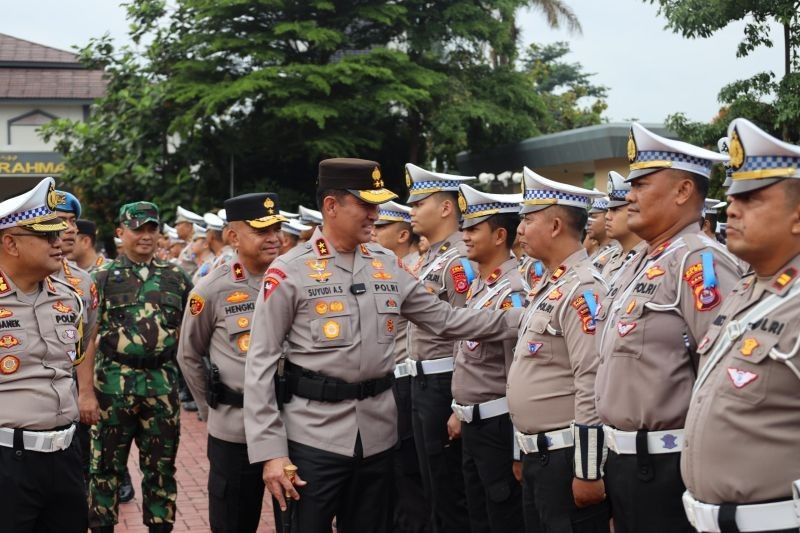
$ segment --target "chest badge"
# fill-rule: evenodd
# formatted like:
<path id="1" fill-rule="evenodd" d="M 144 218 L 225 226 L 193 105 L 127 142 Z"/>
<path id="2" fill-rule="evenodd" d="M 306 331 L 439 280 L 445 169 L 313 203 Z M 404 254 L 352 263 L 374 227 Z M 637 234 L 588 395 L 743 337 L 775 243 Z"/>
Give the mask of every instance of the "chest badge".
<path id="1" fill-rule="evenodd" d="M 307 260 L 306 264 L 313 272 L 308 276 L 320 283 L 324 283 L 332 276 L 332 272 L 327 272 L 327 268 L 328 260 L 323 259 L 321 260 Z"/>
<path id="2" fill-rule="evenodd" d="M 241 317 L 237 320 L 237 324 L 240 328 L 244 328 L 248 326 L 249 326 L 249 319 L 246 317 Z"/>
<path id="3" fill-rule="evenodd" d="M 330 304 L 329 308 L 331 312 L 340 312 L 344 310 L 344 306 L 343 302 L 339 301 L 332 301 Z"/>
<path id="4" fill-rule="evenodd" d="M 237 345 L 240 351 L 245 353 L 249 350 L 250 338 L 250 333 L 244 333 L 238 337 L 237 341 Z"/>
<path id="5" fill-rule="evenodd" d="M 323 332 L 324 336 L 328 339 L 334 339 L 340 336 L 340 324 L 334 320 L 330 320 L 325 322 L 323 326 Z"/>
<path id="6" fill-rule="evenodd" d="M 200 314 L 203 310 L 205 305 L 205 299 L 199 295 L 195 294 L 192 294 L 189 300 L 189 307 L 191 316 L 196 316 Z"/>
<path id="7" fill-rule="evenodd" d="M 666 272 L 662 268 L 657 265 L 654 265 L 646 270 L 645 274 L 648 280 L 651 280 L 658 277 L 662 276 Z"/>
<path id="8" fill-rule="evenodd" d="M 64 314 L 73 312 L 73 311 L 72 307 L 65 305 L 62 301 L 59 300 L 51 307 L 60 313 Z"/>
<path id="9" fill-rule="evenodd" d="M 5 308 L 0 308 L 0 319 L 7 318 L 13 316 L 13 312 Z"/>
<path id="10" fill-rule="evenodd" d="M 757 379 L 758 375 L 752 372 L 734 368 L 727 368 L 728 375 L 732 382 L 735 387 L 740 389 L 746 386 L 752 382 Z"/>
<path id="11" fill-rule="evenodd" d="M 18 369 L 20 365 L 20 361 L 17 357 L 10 355 L 0 358 L 0 373 L 7 375 L 15 373 Z"/>
<path id="12" fill-rule="evenodd" d="M 9 349 L 16 346 L 20 344 L 20 342 L 17 338 L 12 335 L 3 335 L 0 339 L 0 348 Z"/>
<path id="13" fill-rule="evenodd" d="M 745 338 L 740 349 L 741 354 L 746 357 L 752 355 L 755 350 L 759 345 L 758 341 L 754 338 Z"/>
<path id="14" fill-rule="evenodd" d="M 320 315 L 325 315 L 328 311 L 328 305 L 326 302 L 323 301 L 319 302 L 315 305 L 315 312 Z"/>
<path id="15" fill-rule="evenodd" d="M 466 346 L 470 351 L 474 351 L 479 345 L 479 341 L 474 341 L 470 340 L 465 342 Z"/>
<path id="16" fill-rule="evenodd" d="M 230 295 L 226 297 L 226 301 L 232 303 L 239 303 L 247 300 L 250 298 L 248 294 L 241 291 L 234 291 Z"/>
<path id="17" fill-rule="evenodd" d="M 553 301 L 557 301 L 561 299 L 563 295 L 559 288 L 555 288 L 549 293 L 547 299 Z"/>
<path id="18" fill-rule="evenodd" d="M 543 345 L 543 343 L 539 342 L 528 342 L 528 350 L 530 355 L 536 355 Z"/>
<path id="19" fill-rule="evenodd" d="M 628 335 L 632 331 L 636 328 L 637 324 L 636 322 L 630 322 L 628 323 L 621 321 L 617 325 L 618 333 L 620 337 L 624 337 Z"/>
<path id="20" fill-rule="evenodd" d="M 392 279 L 393 276 L 389 273 L 385 272 L 383 263 L 379 259 L 374 259 L 370 262 L 372 266 L 375 270 L 372 275 L 375 279 L 383 280 L 387 280 Z"/>

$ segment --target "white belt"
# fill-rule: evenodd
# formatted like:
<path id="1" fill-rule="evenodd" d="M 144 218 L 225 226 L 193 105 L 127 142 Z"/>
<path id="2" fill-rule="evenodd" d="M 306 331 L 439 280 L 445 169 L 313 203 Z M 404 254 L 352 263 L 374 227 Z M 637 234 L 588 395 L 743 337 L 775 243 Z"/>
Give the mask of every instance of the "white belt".
<path id="1" fill-rule="evenodd" d="M 422 374 L 428 375 L 452 372 L 454 368 L 454 357 L 444 357 L 446 358 L 424 361 L 420 361 L 408 360 L 410 375 L 415 377 L 420 374 L 418 365 L 421 364 Z"/>
<path id="2" fill-rule="evenodd" d="M 567 428 L 544 433 L 544 437 L 547 443 L 547 451 L 551 451 L 574 446 L 574 438 L 572 428 Z M 521 451 L 526 454 L 535 453 L 539 452 L 538 443 L 538 438 L 539 434 L 530 435 L 515 431 L 515 437 Z"/>
<path id="3" fill-rule="evenodd" d="M 684 440 L 684 429 L 675 429 L 677 430 L 655 431 L 647 432 L 647 445 L 649 454 L 657 454 L 678 453 L 682 451 Z M 604 432 L 608 448 L 618 454 L 636 454 L 636 440 L 637 432 L 621 431 L 608 426 L 604 426 Z"/>
<path id="4" fill-rule="evenodd" d="M 742 532 L 769 531 L 789 529 L 800 527 L 800 500 L 797 493 L 800 480 L 794 482 L 794 495 L 796 499 L 764 504 L 737 505 L 735 512 L 736 527 Z M 688 521 L 699 531 L 713 533 L 720 532 L 718 518 L 720 506 L 696 501 L 687 490 L 683 495 L 683 502 Z"/>
<path id="5" fill-rule="evenodd" d="M 401 362 L 396 364 L 394 368 L 394 377 L 398 379 L 412 375 L 410 369 L 411 364 L 407 358 Z"/>
<path id="6" fill-rule="evenodd" d="M 23 446 L 25 450 L 49 453 L 67 449 L 70 445 L 75 431 L 75 425 L 71 425 L 68 429 L 57 431 L 42 432 L 36 431 L 23 431 Z M 14 429 L 8 428 L 0 428 L 0 446 L 9 447 L 13 448 Z"/>
<path id="7" fill-rule="evenodd" d="M 477 407 L 478 417 L 476 420 L 482 420 L 492 418 L 509 412 L 508 405 L 506 397 L 502 397 L 494 400 L 474 405 L 465 406 L 458 404 L 454 399 L 451 405 L 451 409 L 458 419 L 463 422 L 472 423 L 475 411 Z"/>

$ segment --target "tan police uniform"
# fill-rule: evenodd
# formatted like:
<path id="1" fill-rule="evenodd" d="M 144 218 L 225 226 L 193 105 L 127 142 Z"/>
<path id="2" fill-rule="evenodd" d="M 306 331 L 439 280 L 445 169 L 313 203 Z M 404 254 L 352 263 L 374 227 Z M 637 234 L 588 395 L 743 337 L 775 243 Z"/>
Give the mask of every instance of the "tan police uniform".
<path id="1" fill-rule="evenodd" d="M 83 304 L 70 285 L 50 276 L 43 279 L 33 293 L 24 293 L 8 274 L 0 270 L 0 392 L 3 400 L 0 404 L 0 481 L 0 512 L 3 516 L 4 528 L 11 531 L 39 529 L 46 531 L 69 530 L 87 530 L 87 511 L 78 441 L 74 436 L 79 415 L 73 369 L 82 359 L 82 349 L 89 341 L 89 329 L 82 326 Z M 0 203 L 0 227 L 12 234 L 23 234 L 35 239 L 47 237 L 48 233 L 63 231 L 67 225 L 52 211 L 57 203 L 53 178 L 46 178 L 31 190 Z M 20 238 L 18 245 L 26 245 Z"/>
<path id="2" fill-rule="evenodd" d="M 680 503 L 683 485 L 677 473 L 686 414 L 698 363 L 697 344 L 713 321 L 725 296 L 739 277 L 733 258 L 700 232 L 695 219 L 660 245 L 632 258 L 614 285 L 613 303 L 604 305 L 597 318 L 603 322 L 598 328 L 600 359 L 596 384 L 596 409 L 604 425 L 609 457 L 606 467 L 606 487 L 614 509 L 616 531 L 690 531 Z M 630 181 L 665 168 L 683 170 L 707 178 L 713 165 L 725 158 L 716 153 L 655 135 L 638 124 L 633 124 L 629 139 Z"/>
<path id="3" fill-rule="evenodd" d="M 606 293 L 605 284 L 576 237 L 574 243 L 576 250 L 552 271 L 546 271 L 531 293 L 529 305 L 522 319 L 508 378 L 507 398 L 517 443 L 522 453 L 527 527 L 540 523 L 543 530 L 570 531 L 573 523 L 595 524 L 597 532 L 607 528 L 609 511 L 606 501 L 580 510 L 575 506 L 571 486 L 572 479 L 597 480 L 603 478 L 602 466 L 605 455 L 600 422 L 594 403 L 594 383 L 598 359 L 595 341 L 595 318 L 599 303 Z M 572 209 L 588 209 L 595 192 L 555 182 L 539 175 L 524 167 L 522 215 L 557 205 Z M 531 506 L 539 516 L 531 512 Z"/>
<path id="4" fill-rule="evenodd" d="M 526 292 L 530 292 L 544 275 L 546 268 L 540 260 L 527 256 L 522 256 L 518 264 L 519 264 L 518 268 L 521 275 L 523 286 Z"/>
<path id="5" fill-rule="evenodd" d="M 427 495 L 433 506 L 434 521 L 438 522 L 445 531 L 460 531 L 469 527 L 461 468 L 461 440 L 451 441 L 447 431 L 447 421 L 451 415 L 451 380 L 456 345 L 454 341 L 412 325 L 409 333 L 411 340 L 410 363 L 412 367 L 412 420 L 416 444 Z M 466 259 L 466 250 L 460 231 L 455 231 L 440 242 L 430 242 L 430 247 L 420 262 L 418 277 L 427 291 L 455 307 L 463 307 L 470 284 L 475 277 L 478 266 Z M 408 204 L 413 204 L 439 192 L 457 193 L 461 184 L 474 178 L 431 172 L 408 162 L 406 166 L 406 180 L 409 191 Z"/>
<path id="6" fill-rule="evenodd" d="M 190 277 L 193 276 L 198 267 L 195 256 L 191 249 L 193 236 L 179 254 L 177 263 Z M 175 223 L 184 222 L 189 222 L 195 225 L 199 225 L 204 224 L 203 217 L 178 205 L 176 212 L 176 218 Z"/>
<path id="7" fill-rule="evenodd" d="M 97 320 L 98 294 L 96 286 L 90 274 L 65 258 L 62 261 L 62 268 L 53 274 L 54 277 L 69 284 L 81 299 L 84 310 L 84 327 L 90 330 L 95 327 Z"/>
<path id="8" fill-rule="evenodd" d="M 797 499 L 800 488 L 800 460 L 797 437 L 800 433 L 800 366 L 798 334 L 800 327 L 800 283 L 800 256 L 796 256 L 769 278 L 751 274 L 740 281 L 722 305 L 719 314 L 700 343 L 701 366 L 686 420 L 686 434 L 680 469 L 688 490 L 684 497 L 684 507 L 693 526 L 702 531 L 749 531 L 798 530 Z M 800 177 L 796 170 L 800 157 L 800 148 L 775 139 L 744 119 L 735 119 L 729 127 L 733 184 L 727 192 L 732 196 L 771 185 L 780 179 Z M 758 178 L 769 171 L 774 178 Z"/>

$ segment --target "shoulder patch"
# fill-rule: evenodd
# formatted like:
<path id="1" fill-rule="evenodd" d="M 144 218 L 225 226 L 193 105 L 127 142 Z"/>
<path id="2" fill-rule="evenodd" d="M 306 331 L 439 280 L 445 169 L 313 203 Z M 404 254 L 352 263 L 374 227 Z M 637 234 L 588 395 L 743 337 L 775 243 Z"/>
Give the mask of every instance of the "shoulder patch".
<path id="1" fill-rule="evenodd" d="M 196 293 L 191 293 L 189 300 L 189 308 L 191 316 L 196 316 L 200 314 L 203 310 L 205 306 L 205 299 Z"/>
<path id="2" fill-rule="evenodd" d="M 587 303 L 585 297 L 581 295 L 572 300 L 571 305 L 577 312 L 582 324 L 582 329 L 584 333 L 594 335 L 596 329 L 595 322 L 592 316 L 589 305 Z"/>
<path id="3" fill-rule="evenodd" d="M 264 301 L 278 288 L 280 284 L 280 280 L 275 276 L 271 274 L 266 274 L 264 279 L 263 292 Z"/>
<path id="4" fill-rule="evenodd" d="M 708 311 L 716 307 L 721 301 L 721 297 L 717 287 L 704 288 L 703 263 L 697 263 L 688 267 L 683 275 L 683 279 L 691 288 L 693 292 L 695 303 L 695 308 L 699 311 Z"/>
<path id="5" fill-rule="evenodd" d="M 276 276 L 280 278 L 281 279 L 286 279 L 286 274 L 280 269 L 272 267 L 272 268 L 267 269 L 266 274 Z"/>
<path id="6" fill-rule="evenodd" d="M 454 284 L 454 290 L 458 293 L 465 293 L 469 289 L 469 285 L 466 273 L 463 266 L 461 264 L 457 264 L 450 268 L 450 274 Z"/>

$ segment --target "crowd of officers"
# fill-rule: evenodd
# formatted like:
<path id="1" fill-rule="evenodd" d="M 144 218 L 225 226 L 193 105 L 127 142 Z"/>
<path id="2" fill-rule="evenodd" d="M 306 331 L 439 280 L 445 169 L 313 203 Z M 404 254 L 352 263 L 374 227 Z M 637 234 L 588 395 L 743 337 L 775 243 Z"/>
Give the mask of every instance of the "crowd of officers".
<path id="1" fill-rule="evenodd" d="M 378 162 L 343 158 L 322 160 L 316 179 L 317 211 L 300 206 L 298 214 L 282 211 L 274 193 L 251 193 L 224 200 L 224 209 L 200 216 L 179 206 L 173 227 L 163 224 L 157 205 L 142 200 L 119 209 L 115 259 L 96 254 L 96 225 L 82 218 L 78 197 L 55 189 L 51 178 L 0 205 L 0 507 L 4 531 L 113 532 L 132 441 L 141 454 L 143 522 L 152 531 L 171 531 L 176 513 L 175 459 L 179 443 L 181 403 L 207 422 L 209 518 L 213 532 L 257 531 L 265 489 L 272 495 L 278 530 L 299 533 L 360 532 L 502 533 L 740 531 L 797 531 L 800 526 L 800 366 L 796 355 L 800 346 L 800 147 L 775 139 L 745 119 L 735 119 L 717 152 L 661 137 L 634 123 L 628 141 L 629 175 L 609 172 L 607 195 L 552 180 L 524 168 L 521 194 L 489 194 L 470 187 L 472 178 L 434 172 L 407 163 L 408 207 L 385 187 Z M 727 225 L 717 219 L 726 203 L 706 198 L 711 170 L 718 163 L 726 167 Z M 189 389 L 178 399 L 181 373 Z"/>

